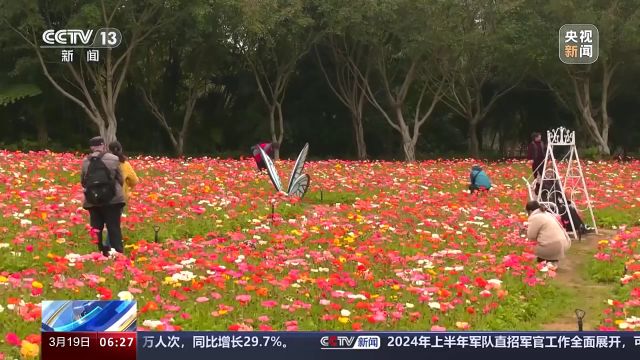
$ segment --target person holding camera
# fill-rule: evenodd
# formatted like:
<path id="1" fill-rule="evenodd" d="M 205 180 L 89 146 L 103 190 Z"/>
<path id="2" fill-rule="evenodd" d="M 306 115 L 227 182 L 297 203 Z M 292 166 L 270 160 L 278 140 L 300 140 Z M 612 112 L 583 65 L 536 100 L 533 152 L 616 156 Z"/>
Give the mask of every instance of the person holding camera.
<path id="1" fill-rule="evenodd" d="M 543 206 L 536 201 L 529 201 L 526 205 L 526 210 L 528 214 L 528 221 L 527 238 L 532 241 L 536 241 L 535 253 L 538 262 L 545 262 L 553 264 L 555 266 L 561 259 L 565 257 L 565 252 L 571 247 L 571 241 L 563 226 L 553 213 L 550 212 Z"/>

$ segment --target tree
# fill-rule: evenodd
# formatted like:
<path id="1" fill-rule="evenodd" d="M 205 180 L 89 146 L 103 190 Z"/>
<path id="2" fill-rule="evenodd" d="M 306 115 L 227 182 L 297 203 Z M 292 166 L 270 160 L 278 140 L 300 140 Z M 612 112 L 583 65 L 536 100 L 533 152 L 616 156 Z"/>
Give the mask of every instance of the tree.
<path id="1" fill-rule="evenodd" d="M 284 141 L 285 127 L 283 105 L 289 83 L 295 72 L 297 63 L 310 49 L 316 41 L 317 34 L 314 30 L 314 22 L 309 13 L 309 3 L 305 0 L 230 0 L 228 7 L 226 26 L 230 43 L 245 60 L 255 79 L 259 93 L 268 110 L 271 139 L 274 144 L 280 144 Z M 273 156 L 279 160 L 279 149 L 277 146 Z"/>
<path id="2" fill-rule="evenodd" d="M 109 142 L 116 139 L 117 125 L 116 109 L 118 98 L 124 85 L 133 53 L 146 38 L 167 22 L 171 15 L 176 13 L 169 2 L 160 0 L 146 0 L 134 3 L 123 0 L 101 0 L 85 1 L 81 5 L 72 0 L 39 2 L 34 0 L 17 1 L 3 0 L 0 3 L 0 13 L 4 14 L 3 22 L 21 36 L 34 50 L 45 76 L 60 93 L 82 108 L 89 119 L 97 128 L 105 140 Z M 100 62 L 91 64 L 82 60 L 62 65 L 59 61 L 50 61 L 54 52 L 41 50 L 39 42 L 43 29 L 93 29 L 114 27 L 120 30 L 124 38 L 121 45 L 114 49 L 102 49 Z M 51 68 L 56 66 L 65 66 L 65 75 L 62 79 L 53 77 Z"/>
<path id="3" fill-rule="evenodd" d="M 367 98 L 391 127 L 399 133 L 402 139 L 405 161 L 416 161 L 415 150 L 420 134 L 420 129 L 431 116 L 444 94 L 444 88 L 448 75 L 440 70 L 446 68 L 439 63 L 448 61 L 448 50 L 447 35 L 450 30 L 448 21 L 446 4 L 418 2 L 407 0 L 397 1 L 387 0 L 367 4 L 373 8 L 363 23 L 362 40 L 371 50 L 370 56 L 374 68 L 379 91 L 358 64 L 351 59 L 352 68 L 356 69 Z M 439 20 L 425 23 L 425 19 L 437 19 Z"/>
<path id="4" fill-rule="evenodd" d="M 29 98 L 42 94 L 42 90 L 37 85 L 29 83 L 13 84 L 2 84 L 0 81 L 0 107 L 4 107 Z M 48 141 L 48 136 L 46 124 L 42 116 L 35 117 L 35 124 L 38 131 L 37 138 L 40 146 L 46 146 Z M 36 106 L 27 107 L 30 115 L 42 108 L 42 105 Z"/>
<path id="5" fill-rule="evenodd" d="M 198 101 L 213 91 L 224 92 L 224 86 L 214 83 L 214 79 L 224 65 L 226 56 L 222 39 L 220 19 L 214 5 L 199 1 L 189 5 L 184 11 L 181 18 L 152 35 L 143 53 L 136 65 L 136 79 L 144 102 L 154 117 L 166 132 L 177 155 L 183 156 L 187 137 Z"/>
<path id="6" fill-rule="evenodd" d="M 492 0 L 461 0 L 453 4 L 457 9 L 459 24 L 455 37 L 454 46 L 455 52 L 453 64 L 444 63 L 452 77 L 443 100 L 446 105 L 468 122 L 469 151 L 473 157 L 478 157 L 480 152 L 478 136 L 478 127 L 492 109 L 498 100 L 515 88 L 526 73 L 524 65 L 515 63 L 514 38 L 510 38 L 508 22 L 512 19 L 511 2 L 506 0 L 499 3 Z"/>
<path id="7" fill-rule="evenodd" d="M 39 64 L 31 48 L 13 31 L 5 31 L 0 34 L 0 53 L 0 67 L 4 71 L 0 71 L 0 107 L 8 106 L 20 101 L 19 107 L 12 107 L 23 115 L 26 120 L 36 126 L 38 145 L 46 148 L 49 139 L 47 125 L 44 117 L 45 101 L 40 97 L 30 100 L 48 90 L 47 81 L 39 72 Z"/>
<path id="8" fill-rule="evenodd" d="M 344 36 L 330 35 L 327 40 L 329 50 L 334 71 L 332 77 L 328 72 L 320 54 L 316 47 L 316 54 L 318 63 L 327 83 L 332 91 L 340 101 L 343 104 L 348 108 L 350 112 L 356 145 L 358 159 L 362 160 L 366 160 L 367 154 L 363 123 L 364 105 L 366 102 L 366 93 L 364 90 L 364 84 L 368 81 L 370 73 L 370 65 L 365 47 L 361 44 L 355 44 Z M 364 68 L 363 77 L 358 76 L 358 68 L 363 62 L 366 64 L 361 66 Z"/>
<path id="9" fill-rule="evenodd" d="M 609 131 L 613 122 L 608 106 L 616 96 L 619 71 L 636 63 L 640 52 L 640 3 L 632 0 L 621 0 L 605 1 L 593 0 L 577 3 L 567 0 L 553 2 L 537 9 L 540 22 L 554 30 L 547 38 L 548 50 L 543 69 L 546 73 L 544 79 L 561 104 L 571 111 L 582 125 L 601 153 L 607 155 L 611 153 L 609 145 Z M 599 59 L 592 65 L 562 65 L 557 58 L 557 31 L 569 17 L 575 23 L 591 23 L 598 27 L 600 39 Z"/>
<path id="10" fill-rule="evenodd" d="M 357 24 L 363 20 L 362 10 L 367 8 L 367 4 L 357 1 L 346 3 L 341 1 L 319 0 L 318 4 L 320 8 L 323 30 L 326 34 L 322 48 L 327 50 L 329 61 L 332 71 L 328 70 L 323 61 L 320 50 L 316 47 L 315 51 L 318 64 L 328 85 L 339 101 L 347 107 L 351 116 L 358 159 L 363 160 L 367 159 L 367 151 L 363 124 L 364 106 L 367 101 L 365 85 L 369 81 L 371 68 L 370 53 L 368 47 L 353 33 L 358 31 Z M 363 78 L 358 75 L 359 69 L 363 69 Z"/>

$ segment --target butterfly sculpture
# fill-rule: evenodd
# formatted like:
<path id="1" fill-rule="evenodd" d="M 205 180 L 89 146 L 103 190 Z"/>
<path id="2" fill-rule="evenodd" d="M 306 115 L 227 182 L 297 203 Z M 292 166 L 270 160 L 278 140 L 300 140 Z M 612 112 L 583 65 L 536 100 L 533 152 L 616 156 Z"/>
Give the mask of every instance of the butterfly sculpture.
<path id="1" fill-rule="evenodd" d="M 292 171 L 287 190 L 283 190 L 281 181 L 272 161 L 262 148 L 259 149 L 266 165 L 269 176 L 276 190 L 285 192 L 287 195 L 302 198 L 305 194 L 309 187 L 310 181 L 310 176 L 307 174 L 303 174 L 303 171 L 309 145 L 306 143 L 299 155 Z"/>

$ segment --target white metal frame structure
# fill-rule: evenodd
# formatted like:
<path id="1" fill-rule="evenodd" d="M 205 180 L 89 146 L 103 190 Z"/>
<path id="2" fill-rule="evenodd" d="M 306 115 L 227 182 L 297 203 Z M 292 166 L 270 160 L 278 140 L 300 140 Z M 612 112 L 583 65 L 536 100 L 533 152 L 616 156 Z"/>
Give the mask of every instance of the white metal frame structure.
<path id="1" fill-rule="evenodd" d="M 580 210 L 588 210 L 591 218 L 591 225 L 598 234 L 594 215 L 582 168 L 575 143 L 575 132 L 562 127 L 553 130 L 547 131 L 547 142 L 545 158 L 543 163 L 542 176 L 531 183 L 526 179 L 530 199 L 535 199 L 558 215 L 565 215 L 569 210 L 569 206 L 578 206 L 577 198 L 586 205 L 586 209 Z M 569 153 L 559 161 L 563 162 L 567 157 L 566 172 L 564 178 L 561 177 L 557 161 L 554 154 L 554 147 L 569 147 Z M 568 213 L 574 238 L 578 239 L 578 233 L 573 222 L 573 218 Z M 537 196 L 534 190 L 537 184 L 541 184 Z M 548 188 L 544 190 L 542 184 L 553 184 Z M 556 205 L 559 201 L 564 205 L 562 210 Z M 585 199 L 579 199 L 582 194 Z"/>

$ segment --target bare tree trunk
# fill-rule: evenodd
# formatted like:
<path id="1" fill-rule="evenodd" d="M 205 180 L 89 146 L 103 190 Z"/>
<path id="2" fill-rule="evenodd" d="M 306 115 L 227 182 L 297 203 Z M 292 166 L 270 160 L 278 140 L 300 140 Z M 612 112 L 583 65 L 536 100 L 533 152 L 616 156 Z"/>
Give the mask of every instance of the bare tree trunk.
<path id="1" fill-rule="evenodd" d="M 601 115 L 602 139 L 601 150 L 604 155 L 610 155 L 610 149 L 608 145 L 609 133 L 609 129 L 612 121 L 608 113 L 608 104 L 610 96 L 610 92 L 611 80 L 615 71 L 617 67 L 617 64 L 610 66 L 608 62 L 604 62 L 603 67 L 603 83 L 602 88 L 601 111 Z"/>
<path id="2" fill-rule="evenodd" d="M 463 67 L 455 70 L 456 74 L 454 78 L 450 83 L 449 90 L 442 101 L 451 109 L 469 122 L 468 135 L 468 148 L 472 157 L 477 158 L 480 153 L 480 141 L 478 137 L 478 126 L 486 117 L 497 101 L 515 88 L 523 79 L 524 73 L 515 81 L 511 84 L 498 90 L 489 97 L 483 97 L 483 91 L 487 82 L 494 74 L 491 70 L 476 72 L 473 68 L 468 71 Z"/>
<path id="3" fill-rule="evenodd" d="M 276 160 L 280 160 L 280 146 L 282 143 L 284 139 L 284 135 L 285 131 L 284 126 L 284 117 L 281 103 L 277 102 L 279 103 L 276 103 L 276 107 L 277 111 L 279 128 L 279 133 L 277 139 L 277 143 L 278 145 L 275 150 L 274 153 Z"/>
<path id="4" fill-rule="evenodd" d="M 37 137 L 38 145 L 43 148 L 46 148 L 48 144 L 48 132 L 46 118 L 41 113 L 36 116 Z"/>
<path id="5" fill-rule="evenodd" d="M 366 100 L 366 93 L 360 88 L 360 92 L 357 105 L 356 112 L 353 112 L 352 115 L 355 137 L 356 141 L 358 160 L 367 160 L 367 150 L 365 138 L 364 134 L 363 119 L 363 114 L 364 104 Z M 360 87 L 355 83 L 354 89 L 359 89 Z M 368 78 L 369 69 L 367 67 L 366 73 Z M 357 77 L 355 77 L 355 81 L 357 81 Z"/>
<path id="6" fill-rule="evenodd" d="M 605 155 L 610 155 L 611 153 L 610 146 L 609 148 L 608 142 L 609 128 L 609 124 L 605 123 L 603 126 L 602 134 L 603 142 L 600 147 L 600 151 Z"/>
<path id="7" fill-rule="evenodd" d="M 269 105 L 269 119 L 270 129 L 271 141 L 273 145 L 278 145 L 273 147 L 274 153 L 274 160 L 279 160 L 279 147 L 278 138 L 276 132 L 276 110 L 275 105 Z"/>
<path id="8" fill-rule="evenodd" d="M 495 150 L 496 144 L 496 140 L 497 138 L 499 142 L 498 136 L 499 132 L 497 130 L 493 130 L 493 134 L 492 139 L 490 144 L 490 148 L 492 151 Z"/>
<path id="9" fill-rule="evenodd" d="M 473 158 L 478 158 L 480 153 L 479 141 L 478 139 L 477 128 L 478 122 L 473 120 L 469 122 L 468 134 L 469 138 L 469 152 Z"/>
<path id="10" fill-rule="evenodd" d="M 406 124 L 402 110 L 398 105 L 395 110 L 397 120 L 402 138 L 403 146 L 403 150 L 406 162 L 415 162 L 416 158 L 415 153 L 415 146 L 417 142 L 418 137 L 416 132 L 413 137 L 410 131 L 410 128 Z M 418 131 L 414 129 L 414 132 Z"/>
<path id="11" fill-rule="evenodd" d="M 284 122 L 284 116 L 282 107 L 286 94 L 288 83 L 295 71 L 296 65 L 300 59 L 309 51 L 315 40 L 316 35 L 310 35 L 302 45 L 302 49 L 296 52 L 288 59 L 284 59 L 278 58 L 277 52 L 274 48 L 268 49 L 272 54 L 275 65 L 275 76 L 271 79 L 266 66 L 257 58 L 253 60 L 251 55 L 246 54 L 245 57 L 252 71 L 260 94 L 269 111 L 269 120 L 272 143 L 277 145 L 274 149 L 274 159 L 279 161 L 280 155 L 280 146 L 283 142 L 285 133 Z M 276 121 L 279 128 L 276 133 Z"/>
<path id="12" fill-rule="evenodd" d="M 610 155 L 610 148 L 608 145 L 608 136 L 609 124 L 607 123 L 602 125 L 602 132 L 599 131 L 597 125 L 596 121 L 593 117 L 590 110 L 584 109 L 581 114 L 583 120 L 586 124 L 592 139 L 596 142 L 598 149 L 602 155 Z"/>
<path id="13" fill-rule="evenodd" d="M 390 80 L 388 70 L 384 58 L 378 59 L 377 69 L 384 85 L 385 98 L 388 105 L 388 110 L 377 100 L 375 94 L 365 76 L 354 66 L 354 70 L 362 81 L 359 85 L 363 88 L 367 99 L 383 116 L 389 125 L 399 133 L 402 137 L 404 155 L 407 162 L 412 162 L 416 160 L 415 149 L 420 133 L 420 129 L 431 116 L 436 106 L 442 99 L 444 88 L 445 78 L 437 75 L 424 78 L 420 78 L 421 86 L 415 90 L 420 90 L 414 112 L 410 117 L 412 124 L 407 123 L 403 109 L 406 105 L 407 96 L 418 78 L 418 68 L 422 62 L 419 58 L 413 59 L 404 74 L 401 85 L 395 89 Z M 422 104 L 428 88 L 432 95 L 431 104 L 423 108 Z"/>
<path id="14" fill-rule="evenodd" d="M 352 121 L 354 132 L 355 139 L 357 150 L 357 155 L 359 160 L 367 160 L 367 153 L 366 144 L 364 136 L 364 131 L 361 114 L 352 114 Z"/>
<path id="15" fill-rule="evenodd" d="M 567 69 L 569 77 L 573 86 L 573 94 L 575 102 L 575 107 L 570 105 L 568 100 L 559 89 L 550 84 L 549 86 L 556 96 L 560 103 L 570 110 L 577 109 L 576 115 L 578 119 L 586 128 L 589 136 L 595 143 L 598 147 L 599 152 L 604 155 L 611 155 L 611 150 L 608 143 L 609 137 L 609 131 L 612 121 L 608 112 L 608 104 L 612 97 L 612 91 L 611 82 L 614 74 L 619 63 L 612 63 L 603 59 L 602 64 L 603 71 L 602 76 L 600 103 L 599 109 L 593 105 L 591 90 L 591 85 L 592 67 L 588 66 L 585 70 L 580 73 L 573 72 L 571 68 Z"/>
<path id="16" fill-rule="evenodd" d="M 321 70 L 329 87 L 341 102 L 349 109 L 351 116 L 357 155 L 359 160 L 366 160 L 367 156 L 367 152 L 363 126 L 363 110 L 366 97 L 366 92 L 361 82 L 368 83 L 370 68 L 370 61 L 364 59 L 367 55 L 360 43 L 352 44 L 343 37 L 340 42 L 333 37 L 330 37 L 330 47 L 333 58 L 335 68 L 333 81 L 327 72 L 317 48 L 315 52 L 318 63 Z M 360 71 L 358 67 L 363 61 L 365 69 L 361 78 L 357 75 Z"/>
<path id="17" fill-rule="evenodd" d="M 101 131 L 101 135 L 107 145 L 114 141 L 117 141 L 117 123 L 115 119 L 115 115 L 110 115 L 114 117 L 113 118 L 109 118 L 106 122 L 108 125 Z"/>
<path id="18" fill-rule="evenodd" d="M 169 137 L 172 145 L 178 157 L 182 157 L 184 154 L 185 146 L 191 121 L 196 104 L 202 94 L 196 88 L 192 88 L 191 90 L 185 106 L 186 107 L 182 121 L 182 126 L 179 132 L 176 134 L 173 128 L 168 123 L 164 112 L 158 107 L 151 94 L 142 87 L 140 88 L 144 102 L 150 110 L 152 114 L 158 121 Z"/>
<path id="19" fill-rule="evenodd" d="M 416 160 L 415 147 L 416 149 L 416 143 L 412 138 L 409 133 L 408 128 L 406 132 L 406 133 L 403 134 L 403 150 L 406 162 L 415 162 Z"/>
<path id="20" fill-rule="evenodd" d="M 175 145 L 176 154 L 178 157 L 182 157 L 184 153 L 184 143 L 185 145 L 184 139 L 181 135 L 176 146 Z"/>

